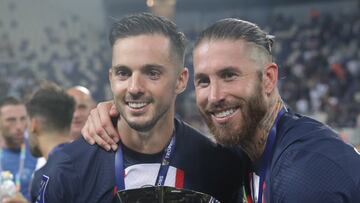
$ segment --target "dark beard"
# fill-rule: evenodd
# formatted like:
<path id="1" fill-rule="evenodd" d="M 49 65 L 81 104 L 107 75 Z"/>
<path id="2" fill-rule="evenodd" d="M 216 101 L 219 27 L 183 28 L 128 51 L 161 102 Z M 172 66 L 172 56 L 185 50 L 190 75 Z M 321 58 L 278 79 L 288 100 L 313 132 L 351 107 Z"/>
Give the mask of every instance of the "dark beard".
<path id="1" fill-rule="evenodd" d="M 243 117 L 243 123 L 241 127 L 239 123 L 227 123 L 218 128 L 212 123 L 211 119 L 203 115 L 208 126 L 211 132 L 214 136 L 217 142 L 222 145 L 228 147 L 239 146 L 243 142 L 248 142 L 254 138 L 256 130 L 260 122 L 264 117 L 267 111 L 266 105 L 262 93 L 262 88 L 260 82 L 256 88 L 253 96 L 249 98 L 247 103 L 243 103 L 240 107 Z"/>

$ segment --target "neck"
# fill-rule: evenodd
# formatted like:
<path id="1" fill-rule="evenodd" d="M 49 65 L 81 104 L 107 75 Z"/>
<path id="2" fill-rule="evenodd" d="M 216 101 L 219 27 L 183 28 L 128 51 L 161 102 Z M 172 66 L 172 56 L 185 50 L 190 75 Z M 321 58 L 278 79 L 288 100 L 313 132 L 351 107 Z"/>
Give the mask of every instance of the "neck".
<path id="1" fill-rule="evenodd" d="M 174 116 L 168 116 L 168 118 L 160 119 L 157 123 L 151 130 L 144 132 L 140 132 L 133 129 L 126 123 L 125 119 L 118 120 L 118 131 L 120 134 L 122 143 L 128 148 L 140 153 L 149 154 L 153 154 L 157 153 L 161 151 L 166 147 L 170 140 L 173 133 L 174 127 L 174 119 L 173 121 Z"/>
<path id="2" fill-rule="evenodd" d="M 265 149 L 266 144 L 269 133 L 274 123 L 279 112 L 284 105 L 280 97 L 280 96 L 275 97 L 270 103 L 268 110 L 264 117 L 256 128 L 254 136 L 253 135 L 251 140 L 246 140 L 241 144 L 241 148 L 245 151 L 253 163 L 260 159 Z"/>
<path id="3" fill-rule="evenodd" d="M 54 134 L 48 133 L 45 135 L 39 136 L 38 142 L 39 140 L 39 145 L 41 153 L 46 160 L 48 159 L 49 154 L 54 148 L 60 144 L 69 142 L 71 141 L 71 137 L 69 135 L 65 134 L 58 133 Z"/>

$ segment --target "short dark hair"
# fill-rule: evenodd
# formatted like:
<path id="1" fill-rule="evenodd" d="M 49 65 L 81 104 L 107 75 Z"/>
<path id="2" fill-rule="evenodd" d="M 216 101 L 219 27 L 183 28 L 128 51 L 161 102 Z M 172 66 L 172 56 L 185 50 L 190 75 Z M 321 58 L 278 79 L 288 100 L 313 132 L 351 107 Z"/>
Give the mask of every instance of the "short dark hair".
<path id="1" fill-rule="evenodd" d="M 222 39 L 237 40 L 241 39 L 254 44 L 258 47 L 265 50 L 269 57 L 272 58 L 272 50 L 273 40 L 274 36 L 269 35 L 257 25 L 253 23 L 246 21 L 234 18 L 226 18 L 217 22 L 200 33 L 200 34 L 195 44 L 195 49 L 203 40 Z"/>
<path id="2" fill-rule="evenodd" d="M 185 53 L 186 39 L 184 33 L 178 31 L 176 24 L 168 19 L 164 17 L 156 16 L 150 13 L 140 13 L 127 16 L 115 22 L 112 26 L 109 36 L 109 40 L 112 47 L 115 45 L 116 40 L 132 36 L 136 36 L 144 34 L 161 34 L 169 38 L 172 50 L 178 60 L 183 64 L 181 64 L 183 67 L 185 57 Z"/>
<path id="3" fill-rule="evenodd" d="M 0 100 L 0 108 L 4 107 L 2 106 L 11 105 L 22 105 L 23 103 L 21 101 L 14 97 L 10 96 L 6 97 Z"/>
<path id="4" fill-rule="evenodd" d="M 75 106 L 75 102 L 73 98 L 67 94 L 64 90 L 55 84 L 51 83 L 47 83 L 42 85 L 40 89 L 36 91 L 29 101 L 26 104 L 27 109 L 30 117 L 31 118 L 38 116 L 43 118 L 45 128 L 48 130 L 62 131 L 71 129 L 70 128 L 73 114 Z"/>

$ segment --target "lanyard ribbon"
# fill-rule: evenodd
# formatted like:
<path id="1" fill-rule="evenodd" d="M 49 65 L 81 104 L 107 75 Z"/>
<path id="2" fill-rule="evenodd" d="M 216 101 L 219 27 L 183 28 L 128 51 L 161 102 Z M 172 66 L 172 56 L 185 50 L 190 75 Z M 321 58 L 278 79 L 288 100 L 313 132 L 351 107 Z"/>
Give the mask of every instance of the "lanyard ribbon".
<path id="1" fill-rule="evenodd" d="M 164 152 L 159 170 L 155 184 L 155 186 L 162 186 L 164 185 L 168 170 L 170 165 L 170 161 L 174 153 L 173 154 L 175 147 L 176 140 L 175 138 L 175 134 L 173 134 L 170 142 Z M 121 148 L 121 144 L 119 144 L 119 146 L 116 152 L 115 159 L 115 173 L 116 183 L 115 192 L 126 189 L 125 188 L 125 179 L 124 181 L 125 174 L 123 157 L 123 153 Z"/>
<path id="2" fill-rule="evenodd" d="M 259 171 L 260 175 L 259 185 L 258 196 L 258 203 L 262 203 L 263 189 L 264 184 L 266 177 L 267 170 L 270 168 L 270 164 L 271 164 L 270 160 L 272 159 L 274 144 L 275 144 L 277 129 L 277 125 L 280 119 L 284 114 L 284 113 L 288 111 L 283 107 L 278 114 L 272 127 L 269 133 L 268 138 L 263 155 L 261 159 L 261 163 Z M 255 180 L 253 178 L 253 186 Z M 253 192 L 255 192 L 254 189 Z"/>
<path id="3" fill-rule="evenodd" d="M 20 191 L 21 187 L 21 178 L 24 168 L 26 153 L 26 148 L 24 142 L 21 146 L 20 156 L 19 161 L 19 166 L 17 174 L 15 174 L 15 182 L 17 190 L 18 191 Z M 3 149 L 0 148 L 0 172 L 4 171 L 3 170 L 2 165 L 3 152 Z"/>

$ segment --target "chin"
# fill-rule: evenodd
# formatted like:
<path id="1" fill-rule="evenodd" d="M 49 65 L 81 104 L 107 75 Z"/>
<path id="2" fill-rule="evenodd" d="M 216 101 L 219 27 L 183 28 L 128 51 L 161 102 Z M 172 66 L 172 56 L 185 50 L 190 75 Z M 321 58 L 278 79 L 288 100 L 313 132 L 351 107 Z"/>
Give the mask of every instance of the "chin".
<path id="1" fill-rule="evenodd" d="M 232 147 L 240 145 L 241 142 L 243 138 L 243 134 L 240 132 L 241 130 L 238 131 L 234 129 L 213 128 L 212 130 L 211 130 L 213 134 L 216 141 L 220 144 L 227 147 Z"/>
<path id="2" fill-rule="evenodd" d="M 127 122 L 130 127 L 135 130 L 141 132 L 145 132 L 150 130 L 155 126 L 155 122 L 153 120 L 145 121 L 130 121 L 128 120 Z"/>

